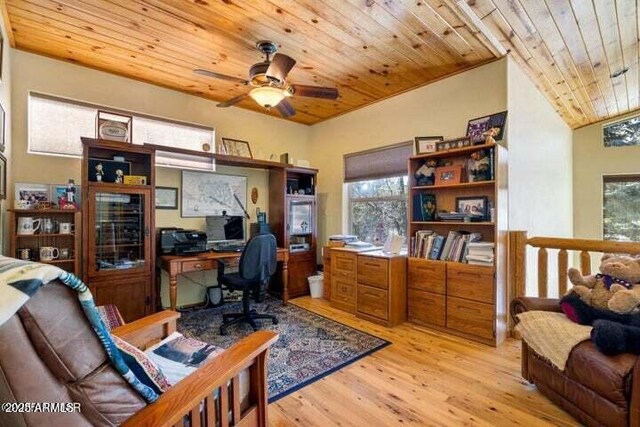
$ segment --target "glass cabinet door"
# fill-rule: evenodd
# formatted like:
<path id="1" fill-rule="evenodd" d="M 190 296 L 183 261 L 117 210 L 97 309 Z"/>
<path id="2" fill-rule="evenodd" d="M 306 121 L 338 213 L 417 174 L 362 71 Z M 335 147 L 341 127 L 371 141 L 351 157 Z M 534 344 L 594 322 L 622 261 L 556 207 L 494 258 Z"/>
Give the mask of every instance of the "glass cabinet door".
<path id="1" fill-rule="evenodd" d="M 289 228 L 289 236 L 300 235 L 312 234 L 313 220 L 312 214 L 313 202 L 308 200 L 290 200 L 289 207 L 289 216 L 288 220 Z"/>
<path id="2" fill-rule="evenodd" d="M 95 238 L 93 255 L 95 259 L 95 271 L 123 270 L 146 267 L 147 248 L 146 244 L 149 227 L 146 217 L 145 204 L 147 196 L 143 194 L 113 193 L 96 191 L 92 201 L 94 205 L 93 209 L 94 215 Z"/>

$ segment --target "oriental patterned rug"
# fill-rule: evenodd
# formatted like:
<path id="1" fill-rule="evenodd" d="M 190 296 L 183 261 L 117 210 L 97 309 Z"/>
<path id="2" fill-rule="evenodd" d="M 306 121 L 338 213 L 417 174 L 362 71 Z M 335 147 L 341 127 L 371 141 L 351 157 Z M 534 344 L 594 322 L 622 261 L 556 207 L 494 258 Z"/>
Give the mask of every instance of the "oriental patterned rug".
<path id="1" fill-rule="evenodd" d="M 279 340 L 270 348 L 268 364 L 268 376 L 269 402 L 273 402 L 342 368 L 388 345 L 388 341 L 350 327 L 291 304 L 284 305 L 274 298 L 268 296 L 263 303 L 252 303 L 252 307 L 259 312 L 276 315 L 279 321 L 278 325 L 272 325 L 270 320 L 258 320 L 261 329 L 271 330 L 279 333 Z M 224 348 L 227 348 L 252 332 L 250 325 L 239 325 L 229 328 L 227 336 L 220 336 L 219 327 L 222 321 L 222 313 L 241 311 L 241 302 L 226 303 L 221 307 L 184 312 L 178 322 L 178 331 L 186 336 Z"/>

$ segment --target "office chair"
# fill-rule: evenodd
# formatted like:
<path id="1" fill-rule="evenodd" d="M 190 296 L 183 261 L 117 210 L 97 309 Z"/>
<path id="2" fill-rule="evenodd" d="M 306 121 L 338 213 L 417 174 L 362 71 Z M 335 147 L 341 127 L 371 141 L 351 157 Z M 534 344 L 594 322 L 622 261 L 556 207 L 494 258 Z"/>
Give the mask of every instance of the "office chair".
<path id="1" fill-rule="evenodd" d="M 260 314 L 250 308 L 250 298 L 252 294 L 256 301 L 263 301 L 267 286 L 271 277 L 275 273 L 277 264 L 276 255 L 277 248 L 275 236 L 271 234 L 258 234 L 250 239 L 244 249 L 239 261 L 239 272 L 224 274 L 225 263 L 218 259 L 218 284 L 232 290 L 242 290 L 243 313 L 223 314 L 223 323 L 220 327 L 220 335 L 226 335 L 228 327 L 241 323 L 248 323 L 255 330 L 259 329 L 254 320 L 261 319 L 269 319 L 276 325 L 279 321 L 274 315 Z"/>

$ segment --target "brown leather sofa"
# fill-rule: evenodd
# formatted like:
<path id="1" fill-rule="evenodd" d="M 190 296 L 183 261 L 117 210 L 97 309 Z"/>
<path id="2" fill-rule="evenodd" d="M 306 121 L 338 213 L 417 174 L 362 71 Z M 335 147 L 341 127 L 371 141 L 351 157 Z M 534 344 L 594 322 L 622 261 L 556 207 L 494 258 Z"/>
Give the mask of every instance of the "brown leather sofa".
<path id="1" fill-rule="evenodd" d="M 112 367 L 104 350 L 81 309 L 76 292 L 59 283 L 52 283 L 43 287 L 15 314 L 0 327 L 0 402 L 4 404 L 20 402 L 45 402 L 68 403 L 67 411 L 75 404 L 80 403 L 80 412 L 0 412 L 0 427 L 47 426 L 114 426 L 118 425 L 157 426 L 196 425 L 194 417 L 202 418 L 198 425 L 215 425 L 215 411 L 209 412 L 209 405 L 222 405 L 219 399 L 208 401 L 216 390 L 232 388 L 235 392 L 235 380 L 242 370 L 249 369 L 251 380 L 248 408 L 240 413 L 240 401 L 228 399 L 222 408 L 231 407 L 230 412 L 235 424 L 250 426 L 267 426 L 266 358 L 268 347 L 278 338 L 274 332 L 259 331 L 238 342 L 164 393 L 155 403 L 148 405 Z M 161 339 L 174 329 L 178 313 L 165 310 L 114 329 L 112 333 L 140 348 L 145 348 L 147 343 Z M 199 410 L 202 400 L 207 410 L 203 412 Z"/>
<path id="2" fill-rule="evenodd" d="M 640 357 L 630 354 L 623 354 L 612 357 L 604 355 L 589 341 L 582 342 L 572 350 L 564 371 L 560 371 L 528 347 L 523 340 L 522 345 L 522 376 L 528 381 L 536 385 L 543 394 L 583 424 L 589 426 L 640 426 Z M 520 297 L 511 301 L 511 314 L 516 324 L 518 320 L 516 315 L 523 312 L 537 310 L 561 312 L 558 299 Z"/>

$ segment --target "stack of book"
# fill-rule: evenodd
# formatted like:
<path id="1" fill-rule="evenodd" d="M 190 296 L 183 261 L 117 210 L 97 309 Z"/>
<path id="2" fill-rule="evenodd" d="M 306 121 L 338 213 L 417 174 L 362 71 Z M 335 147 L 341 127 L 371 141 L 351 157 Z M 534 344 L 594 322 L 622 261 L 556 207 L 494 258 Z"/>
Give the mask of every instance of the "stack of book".
<path id="1" fill-rule="evenodd" d="M 477 265 L 482 265 L 489 266 L 493 265 L 494 261 L 494 250 L 495 244 L 491 242 L 473 242 L 468 244 L 468 249 L 467 253 L 466 258 L 467 263 Z"/>
<path id="2" fill-rule="evenodd" d="M 467 249 L 468 245 L 481 239 L 481 233 L 471 233 L 464 231 L 450 231 L 446 237 L 438 234 L 430 230 L 421 230 L 416 233 L 411 246 L 411 256 L 419 258 L 435 260 L 463 262 L 467 253 Z"/>

